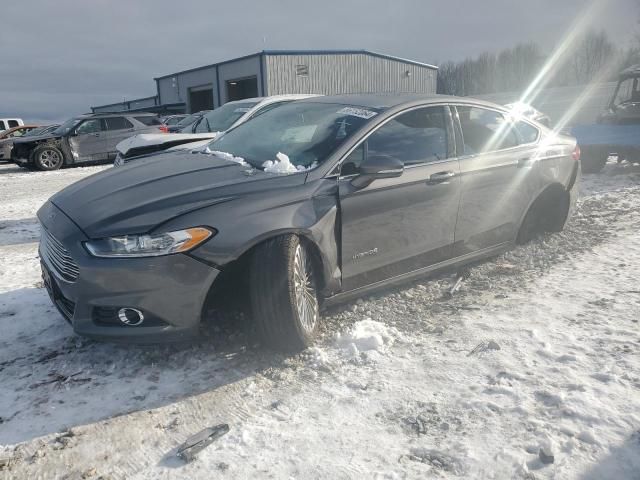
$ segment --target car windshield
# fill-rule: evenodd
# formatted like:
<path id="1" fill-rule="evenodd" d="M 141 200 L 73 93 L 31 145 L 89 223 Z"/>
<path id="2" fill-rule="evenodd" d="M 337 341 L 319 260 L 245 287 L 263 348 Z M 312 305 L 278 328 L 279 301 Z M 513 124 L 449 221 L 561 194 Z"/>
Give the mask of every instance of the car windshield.
<path id="1" fill-rule="evenodd" d="M 168 119 L 164 122 L 166 125 L 170 125 L 170 126 L 178 124 L 178 123 L 186 117 L 182 117 L 176 116 L 177 117 L 172 117 Z"/>
<path id="2" fill-rule="evenodd" d="M 31 130 L 27 132 L 23 135 L 23 137 L 40 135 L 41 134 L 46 132 L 49 127 L 44 126 L 46 127 L 39 127 Z"/>
<path id="3" fill-rule="evenodd" d="M 206 114 L 197 128 L 197 131 L 220 132 L 227 130 L 239 119 L 259 102 L 235 102 L 233 103 L 228 103 Z"/>
<path id="4" fill-rule="evenodd" d="M 194 114 L 192 114 L 184 118 L 177 123 L 176 126 L 181 127 L 190 125 L 200 118 L 201 118 L 202 114 L 198 113 Z"/>
<path id="5" fill-rule="evenodd" d="M 82 119 L 81 117 L 75 117 L 73 118 L 68 120 L 62 124 L 56 129 L 52 132 L 53 134 L 60 135 L 64 135 L 66 134 L 74 128 Z"/>
<path id="6" fill-rule="evenodd" d="M 267 112 L 243 124 L 212 141 L 208 146 L 208 151 L 222 151 L 242 158 L 253 166 L 259 168 L 267 161 L 274 161 L 280 153 L 288 156 L 290 162 L 296 167 L 310 167 L 315 164 L 320 164 L 356 131 L 370 119 L 379 113 L 377 110 L 341 104 L 327 103 L 295 102 Z"/>

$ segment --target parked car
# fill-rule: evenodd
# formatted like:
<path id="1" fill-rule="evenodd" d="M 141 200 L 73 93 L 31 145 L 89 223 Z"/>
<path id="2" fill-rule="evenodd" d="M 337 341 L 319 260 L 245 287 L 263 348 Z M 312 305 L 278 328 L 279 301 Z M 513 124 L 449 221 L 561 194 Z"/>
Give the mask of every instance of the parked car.
<path id="1" fill-rule="evenodd" d="M 19 138 L 31 137 L 37 135 L 48 133 L 58 127 L 60 125 L 51 125 L 53 126 L 33 127 L 35 126 L 18 127 L 14 129 L 14 135 L 10 135 L 9 138 L 5 138 L 1 132 L 0 134 L 0 160 L 9 161 L 11 158 L 11 151 L 13 147 L 14 139 Z"/>
<path id="2" fill-rule="evenodd" d="M 165 132 L 166 133 L 176 133 L 180 132 L 184 128 L 188 127 L 200 119 L 206 113 L 210 112 L 210 110 L 203 110 L 186 116 L 176 124 L 168 126 Z"/>
<path id="3" fill-rule="evenodd" d="M 53 301 L 78 334 L 97 338 L 149 342 L 196 334 L 204 305 L 218 298 L 220 288 L 245 293 L 258 329 L 268 346 L 290 350 L 309 346 L 318 330 L 321 307 L 388 285 L 497 254 L 544 231 L 562 231 L 576 198 L 580 168 L 576 139 L 558 134 L 525 119 L 510 123 L 508 111 L 498 105 L 466 98 L 406 94 L 402 95 L 351 95 L 314 98 L 291 103 L 272 110 L 225 133 L 200 154 L 181 151 L 161 154 L 86 178 L 55 194 L 37 213 L 43 228 L 40 250 L 44 281 Z"/>
<path id="4" fill-rule="evenodd" d="M 0 133 L 1 133 L 5 130 L 24 125 L 24 123 L 22 119 L 16 118 L 0 118 Z"/>
<path id="5" fill-rule="evenodd" d="M 67 121 L 51 133 L 15 140 L 11 156 L 12 161 L 26 168 L 36 168 L 40 170 L 54 170 L 64 166 L 109 161 L 113 161 L 116 155 L 116 145 L 124 139 L 138 132 L 157 132 L 160 123 L 156 115 L 143 113 L 120 113 L 116 114 L 91 114 L 78 116 Z"/>
<path id="6" fill-rule="evenodd" d="M 549 116 L 539 111 L 529 104 L 521 102 L 513 102 L 515 103 L 506 104 L 505 107 L 516 115 L 519 116 L 523 116 L 531 120 L 536 121 L 549 128 L 551 128 L 551 120 Z"/>
<path id="7" fill-rule="evenodd" d="M 214 110 L 207 112 L 194 122 L 183 128 L 180 132 L 169 135 L 155 134 L 145 134 L 132 137 L 117 145 L 118 154 L 113 166 L 120 166 L 127 162 L 144 155 L 168 149 L 185 148 L 198 148 L 203 146 L 221 133 L 245 122 L 263 113 L 292 101 L 313 97 L 314 95 L 292 94 L 253 98 L 229 102 Z"/>
<path id="8" fill-rule="evenodd" d="M 169 127 L 175 125 L 188 116 L 186 115 L 172 115 L 170 116 L 164 117 L 160 119 L 160 120 L 162 124 L 160 128 L 160 130 L 164 132 L 168 132 Z"/>
<path id="9" fill-rule="evenodd" d="M 585 173 L 596 173 L 602 170 L 610 156 L 616 157 L 618 162 L 627 161 L 640 162 L 640 65 L 635 65 L 624 70 L 620 73 L 618 83 L 606 109 L 598 118 L 596 124 L 588 125 L 578 125 L 572 128 L 571 132 L 577 139 L 583 153 L 582 158 L 582 168 Z"/>

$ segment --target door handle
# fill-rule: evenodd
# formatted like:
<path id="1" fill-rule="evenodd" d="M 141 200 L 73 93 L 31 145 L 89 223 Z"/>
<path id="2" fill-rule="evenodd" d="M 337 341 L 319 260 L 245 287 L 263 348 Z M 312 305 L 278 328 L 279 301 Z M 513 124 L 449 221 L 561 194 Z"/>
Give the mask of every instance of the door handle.
<path id="1" fill-rule="evenodd" d="M 531 167 L 532 162 L 531 158 L 527 157 L 522 158 L 518 159 L 517 163 L 517 167 L 520 168 L 527 168 Z"/>
<path id="2" fill-rule="evenodd" d="M 90 136 L 96 137 L 100 137 L 100 134 L 98 133 L 93 133 L 89 135 L 92 135 Z"/>
<path id="3" fill-rule="evenodd" d="M 427 183 L 432 185 L 444 183 L 455 176 L 455 173 L 451 171 L 447 171 L 443 172 L 440 172 L 432 174 L 427 182 Z"/>

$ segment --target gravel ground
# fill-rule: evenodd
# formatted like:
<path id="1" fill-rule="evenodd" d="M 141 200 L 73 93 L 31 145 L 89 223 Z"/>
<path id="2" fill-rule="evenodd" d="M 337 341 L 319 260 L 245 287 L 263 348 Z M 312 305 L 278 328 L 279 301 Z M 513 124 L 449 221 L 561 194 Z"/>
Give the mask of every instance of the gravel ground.
<path id="1" fill-rule="evenodd" d="M 76 337 L 50 304 L 38 277 L 36 209 L 54 192 L 104 166 L 36 174 L 0 164 L 0 323 L 3 333 L 0 348 L 0 477 L 12 478 L 494 478 L 639 478 L 640 464 L 640 291 L 636 273 L 640 263 L 640 169 L 609 164 L 601 175 L 583 177 L 582 196 L 575 214 L 564 233 L 549 235 L 492 260 L 468 268 L 459 292 L 447 294 L 457 278 L 455 272 L 388 290 L 326 312 L 322 337 L 317 346 L 291 358 L 264 351 L 242 332 L 233 316 L 208 318 L 199 341 L 186 345 L 151 347 L 109 345 Z M 177 446 L 192 433 L 219 423 L 229 423 L 231 430 L 187 465 L 175 457 Z"/>

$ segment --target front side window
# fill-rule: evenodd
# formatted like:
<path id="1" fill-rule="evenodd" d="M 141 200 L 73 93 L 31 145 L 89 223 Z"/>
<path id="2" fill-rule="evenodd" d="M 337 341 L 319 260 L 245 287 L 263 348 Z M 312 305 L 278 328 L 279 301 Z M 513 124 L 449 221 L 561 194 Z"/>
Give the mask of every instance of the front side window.
<path id="1" fill-rule="evenodd" d="M 446 121 L 443 107 L 430 107 L 414 110 L 400 115 L 385 124 L 370 136 L 367 142 L 368 146 L 367 156 L 377 155 L 392 156 L 402 161 L 406 166 L 431 162 L 447 158 L 447 134 Z"/>
<path id="2" fill-rule="evenodd" d="M 8 122 L 9 128 L 13 128 L 19 126 L 19 125 L 18 121 L 14 120 L 9 120 Z"/>
<path id="3" fill-rule="evenodd" d="M 628 78 L 620 83 L 614 99 L 614 106 L 619 106 L 631 102 L 640 102 L 640 82 L 638 78 Z"/>
<path id="4" fill-rule="evenodd" d="M 100 119 L 90 119 L 85 121 L 79 126 L 78 126 L 76 130 L 77 134 L 88 134 L 100 132 L 102 130 L 101 121 Z"/>
<path id="5" fill-rule="evenodd" d="M 106 121 L 107 126 L 107 130 L 119 130 L 132 129 L 134 126 L 126 118 L 122 117 L 115 117 L 111 118 L 107 118 Z"/>
<path id="6" fill-rule="evenodd" d="M 323 162 L 357 131 L 380 112 L 375 109 L 332 103 L 292 102 L 267 112 L 229 131 L 209 144 L 208 151 L 222 151 L 241 157 L 254 166 L 260 168 L 264 162 L 276 159 L 278 152 L 287 155 L 294 167 L 309 167 Z"/>
<path id="7" fill-rule="evenodd" d="M 479 107 L 463 106 L 458 106 L 457 109 L 461 127 L 464 144 L 464 155 L 470 155 L 495 151 L 514 147 L 518 145 L 519 141 L 512 123 L 509 121 L 499 112 Z"/>

